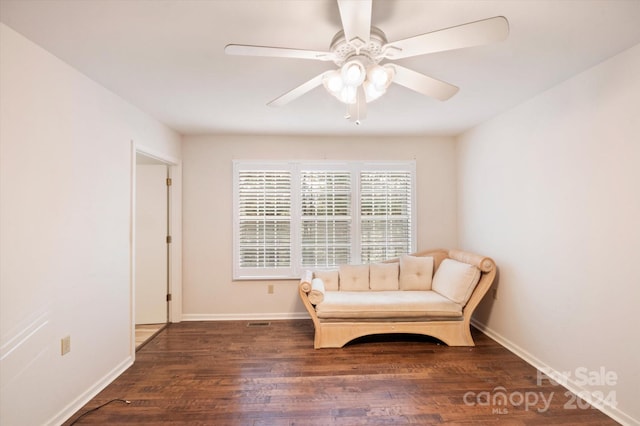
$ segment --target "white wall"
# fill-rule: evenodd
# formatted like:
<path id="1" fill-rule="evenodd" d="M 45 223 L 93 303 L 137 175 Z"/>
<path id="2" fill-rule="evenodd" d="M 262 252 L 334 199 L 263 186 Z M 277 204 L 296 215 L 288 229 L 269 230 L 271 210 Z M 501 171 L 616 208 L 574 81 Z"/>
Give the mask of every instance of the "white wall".
<path id="1" fill-rule="evenodd" d="M 273 160 L 282 159 L 407 160 L 415 158 L 417 166 L 418 220 L 418 249 L 445 247 L 454 247 L 456 240 L 456 216 L 455 143 L 452 138 L 438 137 L 369 138 L 243 136 L 186 137 L 183 142 L 183 260 L 183 319 L 266 318 L 285 318 L 300 315 L 307 317 L 302 304 L 298 301 L 296 281 L 232 281 L 232 159 L 256 159 Z M 274 294 L 266 294 L 269 283 L 274 285 Z"/>
<path id="2" fill-rule="evenodd" d="M 132 140 L 173 157 L 180 158 L 180 140 L 179 136 L 4 25 L 0 24 L 0 341 L 0 423 L 8 425 L 31 425 L 62 422 L 96 392 L 132 362 L 131 333 L 130 250 L 132 187 Z M 60 353 L 60 338 L 71 335 L 71 352 L 63 357 Z"/>
<path id="3" fill-rule="evenodd" d="M 461 247 L 493 256 L 499 267 L 498 299 L 486 298 L 475 318 L 496 338 L 537 366 L 571 374 L 569 386 L 591 392 L 614 392 L 619 406 L 605 409 L 622 422 L 640 424 L 640 322 L 637 311 L 640 300 L 640 280 L 637 267 L 640 254 L 640 77 L 640 49 L 638 45 L 475 128 L 459 138 L 459 240 Z M 601 367 L 618 375 L 617 386 L 581 386 L 576 369 L 584 368 L 593 373 Z"/>

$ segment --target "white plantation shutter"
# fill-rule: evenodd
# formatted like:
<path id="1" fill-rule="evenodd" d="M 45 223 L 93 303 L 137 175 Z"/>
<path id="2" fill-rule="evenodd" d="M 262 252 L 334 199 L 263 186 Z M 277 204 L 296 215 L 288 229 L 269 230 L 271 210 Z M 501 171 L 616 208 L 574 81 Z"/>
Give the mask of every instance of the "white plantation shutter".
<path id="1" fill-rule="evenodd" d="M 415 251 L 415 162 L 306 162 L 302 161 L 280 162 L 255 162 L 235 160 L 234 165 L 234 242 L 233 253 L 234 259 L 233 278 L 240 279 L 298 278 L 304 270 L 334 268 L 342 264 L 375 262 Z"/>
<path id="2" fill-rule="evenodd" d="M 361 262 L 368 263 L 396 257 L 412 251 L 412 173 L 408 171 L 363 171 L 360 175 L 360 208 Z"/>
<path id="3" fill-rule="evenodd" d="M 286 170 L 239 170 L 236 176 L 237 181 L 236 202 L 237 220 L 236 239 L 237 265 L 240 269 L 254 268 L 262 270 L 269 269 L 276 271 L 282 268 L 291 269 L 291 172 Z"/>
<path id="4" fill-rule="evenodd" d="M 348 264 L 350 260 L 351 244 L 351 175 L 349 171 L 302 171 L 300 175 L 301 225 L 301 259 L 303 267 L 330 267 L 341 264 Z"/>

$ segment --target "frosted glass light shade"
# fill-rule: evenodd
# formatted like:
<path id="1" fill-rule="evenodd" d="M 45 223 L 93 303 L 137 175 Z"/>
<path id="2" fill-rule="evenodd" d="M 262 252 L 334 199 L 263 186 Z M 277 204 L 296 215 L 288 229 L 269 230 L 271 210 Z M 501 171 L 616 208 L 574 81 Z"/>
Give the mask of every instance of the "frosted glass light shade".
<path id="1" fill-rule="evenodd" d="M 342 91 L 341 92 L 339 99 L 340 100 L 344 103 L 348 104 L 352 104 L 356 102 L 357 94 L 357 86 L 345 85 Z"/>
<path id="2" fill-rule="evenodd" d="M 368 80 L 374 85 L 378 87 L 383 87 L 388 83 L 389 77 L 387 70 L 382 67 L 378 65 L 373 65 L 375 66 L 370 67 L 368 71 Z"/>
<path id="3" fill-rule="evenodd" d="M 364 84 L 365 93 L 367 102 L 373 101 L 381 96 L 385 93 L 395 74 L 393 67 L 388 65 L 387 66 L 373 65 L 367 70 L 367 78 Z"/>
<path id="4" fill-rule="evenodd" d="M 326 79 L 326 86 L 327 90 L 333 94 L 339 93 L 344 87 L 344 83 L 341 74 L 337 71 L 332 71 Z"/>
<path id="5" fill-rule="evenodd" d="M 354 104 L 357 100 L 358 87 L 362 84 L 365 94 L 366 103 L 372 101 L 383 95 L 386 91 L 394 76 L 394 70 L 392 66 L 388 65 L 382 66 L 375 64 L 365 68 L 360 60 L 355 59 L 346 63 L 339 69 L 328 72 L 323 79 L 323 84 L 326 90 L 341 102 L 347 104 Z"/>
<path id="6" fill-rule="evenodd" d="M 354 86 L 358 86 L 363 83 L 366 77 L 366 72 L 365 68 L 361 62 L 356 60 L 345 63 L 342 67 L 341 72 L 343 81 L 345 85 Z"/>

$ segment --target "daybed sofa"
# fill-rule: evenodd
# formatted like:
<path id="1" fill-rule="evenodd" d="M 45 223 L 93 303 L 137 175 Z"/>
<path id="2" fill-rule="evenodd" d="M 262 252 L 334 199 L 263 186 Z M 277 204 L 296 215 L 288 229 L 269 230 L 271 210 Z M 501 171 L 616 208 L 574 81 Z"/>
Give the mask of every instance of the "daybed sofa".
<path id="1" fill-rule="evenodd" d="M 492 284 L 496 273 L 496 265 L 491 258 L 463 251 L 439 249 L 424 251 L 379 263 L 362 265 L 341 265 L 338 269 L 329 271 L 306 271 L 299 284 L 299 295 L 315 326 L 314 348 L 338 348 L 358 337 L 374 334 L 399 333 L 423 334 L 434 337 L 451 346 L 475 346 L 470 331 L 470 320 L 473 312 Z"/>

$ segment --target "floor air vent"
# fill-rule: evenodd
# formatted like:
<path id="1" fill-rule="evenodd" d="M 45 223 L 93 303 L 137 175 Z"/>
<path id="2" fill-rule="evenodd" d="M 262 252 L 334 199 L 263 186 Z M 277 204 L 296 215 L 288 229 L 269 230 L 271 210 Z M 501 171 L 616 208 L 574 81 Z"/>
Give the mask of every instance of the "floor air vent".
<path id="1" fill-rule="evenodd" d="M 248 324 L 247 322 L 247 327 L 266 327 L 270 326 L 270 322 L 249 322 Z"/>

